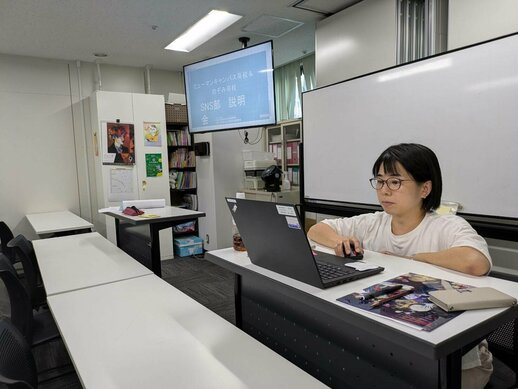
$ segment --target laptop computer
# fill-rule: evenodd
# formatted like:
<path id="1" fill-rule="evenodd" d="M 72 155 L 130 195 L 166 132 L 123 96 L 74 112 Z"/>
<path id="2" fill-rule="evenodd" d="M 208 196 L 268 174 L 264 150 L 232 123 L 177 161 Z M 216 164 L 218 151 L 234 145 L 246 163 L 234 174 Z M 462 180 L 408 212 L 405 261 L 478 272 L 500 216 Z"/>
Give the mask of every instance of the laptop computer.
<path id="1" fill-rule="evenodd" d="M 376 267 L 361 271 L 344 265 L 349 262 L 356 262 L 355 260 L 312 250 L 306 236 L 297 208 L 292 204 L 284 204 L 227 197 L 226 201 L 246 247 L 251 262 L 256 265 L 322 289 L 373 275 L 382 272 L 384 267 Z"/>

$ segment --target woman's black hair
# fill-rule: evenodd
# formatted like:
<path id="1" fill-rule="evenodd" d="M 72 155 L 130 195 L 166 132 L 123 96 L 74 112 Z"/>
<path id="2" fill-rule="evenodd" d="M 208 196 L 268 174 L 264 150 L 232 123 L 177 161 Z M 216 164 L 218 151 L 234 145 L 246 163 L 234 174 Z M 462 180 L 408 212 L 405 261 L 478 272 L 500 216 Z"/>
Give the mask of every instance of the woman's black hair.
<path id="1" fill-rule="evenodd" d="M 417 183 L 422 183 L 428 181 L 432 181 L 432 189 L 429 195 L 423 201 L 422 208 L 427 211 L 431 211 L 439 207 L 441 201 L 442 189 L 442 179 L 440 167 L 438 160 L 434 152 L 427 147 L 419 144 L 409 143 L 404 143 L 391 146 L 381 153 L 373 166 L 372 172 L 374 177 L 378 175 L 380 167 L 383 166 L 385 172 L 389 174 L 398 174 L 396 164 L 398 161 Z"/>

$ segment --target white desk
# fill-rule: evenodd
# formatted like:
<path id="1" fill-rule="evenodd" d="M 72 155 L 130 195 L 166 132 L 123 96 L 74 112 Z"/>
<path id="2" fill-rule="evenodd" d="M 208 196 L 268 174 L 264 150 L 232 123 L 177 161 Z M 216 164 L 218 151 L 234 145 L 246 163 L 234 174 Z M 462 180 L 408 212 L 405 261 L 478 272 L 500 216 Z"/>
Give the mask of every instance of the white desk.
<path id="1" fill-rule="evenodd" d="M 118 281 L 151 274 L 151 271 L 128 255 L 102 236 L 96 232 L 32 241 L 35 251 L 43 282 L 48 296 L 70 291 Z"/>
<path id="2" fill-rule="evenodd" d="M 94 227 L 93 224 L 85 220 L 69 211 L 64 211 L 52 212 L 31 214 L 25 215 L 35 232 L 39 235 L 63 232 L 69 232 L 85 230 L 90 230 Z"/>
<path id="3" fill-rule="evenodd" d="M 250 261 L 246 252 L 240 253 L 231 248 L 207 252 L 205 258 L 238 274 L 241 278 L 237 285 L 244 290 L 251 291 L 246 297 L 257 298 L 266 306 L 286 297 L 288 309 L 292 309 L 299 318 L 314 308 L 322 314 L 322 330 L 329 334 L 336 330 L 340 340 L 350 335 L 351 339 L 344 342 L 354 350 L 358 341 L 366 344 L 364 350 L 370 349 L 372 353 L 384 351 L 389 356 L 390 347 L 401 360 L 415 352 L 416 359 L 420 358 L 433 369 L 434 364 L 440 364 L 465 346 L 490 332 L 502 324 L 518 316 L 516 307 L 466 311 L 456 318 L 430 332 L 421 331 L 397 322 L 336 301 L 340 297 L 403 274 L 412 272 L 475 286 L 490 286 L 518 298 L 518 283 L 489 277 L 476 277 L 419 262 L 367 251 L 364 258 L 368 262 L 385 267 L 385 271 L 379 274 L 324 290 L 303 283 L 254 265 Z M 241 312 L 240 297 L 241 290 L 237 290 L 237 312 Z M 340 333 L 340 325 L 348 327 L 347 332 Z M 457 354 L 455 363 L 460 367 L 460 354 Z M 441 375 L 445 370 L 444 366 L 437 369 Z M 253 287 L 246 287 L 245 281 L 249 282 Z"/>
<path id="4" fill-rule="evenodd" d="M 241 331 L 228 322 L 154 275 L 123 281 L 48 297 L 48 302 L 84 388 L 226 388 L 324 388 L 323 384 Z"/>
<path id="5" fill-rule="evenodd" d="M 115 218 L 115 224 L 117 245 L 119 246 L 120 220 L 136 225 L 143 225 L 148 224 L 150 228 L 151 248 L 152 270 L 156 275 L 161 276 L 160 250 L 159 231 L 165 228 L 169 228 L 182 221 L 193 220 L 205 216 L 205 212 L 196 211 L 170 206 L 166 206 L 161 208 L 142 209 L 148 215 L 157 215 L 157 217 L 148 218 L 141 216 L 129 216 L 120 211 L 111 210 L 109 209 L 101 212 Z"/>

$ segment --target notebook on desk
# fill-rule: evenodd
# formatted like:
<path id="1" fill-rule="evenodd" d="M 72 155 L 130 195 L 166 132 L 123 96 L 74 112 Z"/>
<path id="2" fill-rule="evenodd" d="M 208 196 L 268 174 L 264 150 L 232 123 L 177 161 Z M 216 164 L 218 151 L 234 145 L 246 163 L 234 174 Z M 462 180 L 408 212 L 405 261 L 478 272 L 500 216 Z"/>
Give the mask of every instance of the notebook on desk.
<path id="1" fill-rule="evenodd" d="M 312 250 L 308 241 L 297 209 L 294 205 L 232 198 L 226 198 L 228 206 L 246 247 L 251 262 L 256 265 L 311 285 L 321 288 L 326 288 L 379 273 L 385 269 L 381 266 L 360 271 L 344 264 L 358 261 Z"/>

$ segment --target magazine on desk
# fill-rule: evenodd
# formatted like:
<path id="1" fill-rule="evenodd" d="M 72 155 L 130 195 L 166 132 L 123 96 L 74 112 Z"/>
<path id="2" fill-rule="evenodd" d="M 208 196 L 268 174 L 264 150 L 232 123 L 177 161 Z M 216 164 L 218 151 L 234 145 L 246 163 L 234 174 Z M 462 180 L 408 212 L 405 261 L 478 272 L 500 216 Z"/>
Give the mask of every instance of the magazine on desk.
<path id="1" fill-rule="evenodd" d="M 402 323 L 421 330 L 429 332 L 456 317 L 463 312 L 446 312 L 428 300 L 430 291 L 441 290 L 448 288 L 461 289 L 470 288 L 471 286 L 414 273 L 407 273 L 365 289 L 361 292 L 354 293 L 338 298 L 338 301 Z M 379 294 L 384 288 L 389 292 Z M 386 289 L 392 285 L 394 289 Z"/>

